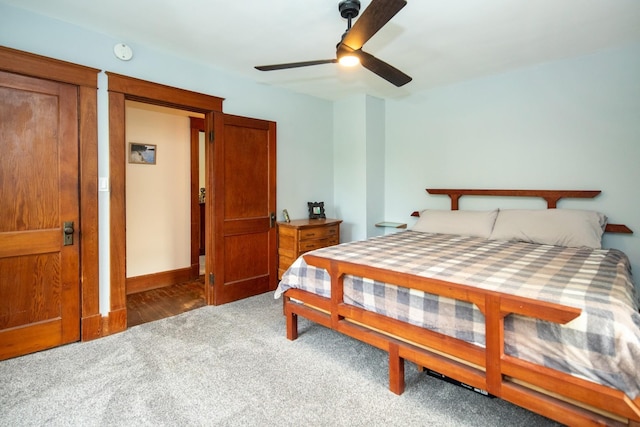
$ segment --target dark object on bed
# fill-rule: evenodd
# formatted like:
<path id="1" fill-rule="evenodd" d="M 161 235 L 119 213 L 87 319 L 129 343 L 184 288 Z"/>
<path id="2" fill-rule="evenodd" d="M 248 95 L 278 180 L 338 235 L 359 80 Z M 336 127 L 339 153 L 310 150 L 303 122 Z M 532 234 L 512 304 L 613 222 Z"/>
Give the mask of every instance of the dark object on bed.
<path id="1" fill-rule="evenodd" d="M 569 324 L 598 323 L 584 320 L 586 316 L 597 319 L 600 307 L 595 311 L 589 306 L 579 307 L 564 303 L 576 296 L 574 288 L 563 293 L 562 303 L 555 302 L 556 295 L 528 296 L 528 281 L 511 293 L 491 282 L 484 287 L 461 283 L 453 273 L 450 279 L 443 279 L 451 272 L 462 271 L 457 266 L 462 262 L 451 253 L 455 268 L 437 268 L 444 276 L 429 277 L 412 271 L 411 266 L 399 271 L 387 267 L 388 256 L 382 263 L 378 260 L 373 264 L 364 263 L 359 255 L 336 255 L 338 246 L 303 255 L 299 264 L 315 269 L 325 269 L 330 280 L 330 292 L 317 294 L 313 291 L 293 288 L 284 291 L 284 307 L 287 323 L 287 337 L 292 340 L 297 338 L 297 316 L 301 315 L 311 320 L 389 352 L 389 388 L 398 395 L 404 391 L 404 361 L 408 360 L 461 382 L 563 423 L 571 425 L 599 424 L 640 426 L 640 397 L 637 393 L 637 369 L 633 359 L 626 362 L 628 374 L 636 384 L 615 386 L 608 384 L 609 378 L 599 381 L 588 379 L 580 372 L 574 372 L 571 366 L 556 369 L 554 363 L 528 361 L 508 340 L 514 336 L 512 328 L 519 328 L 515 319 L 538 326 L 542 325 L 545 329 L 563 331 Z M 452 336 L 410 323 L 400 315 L 395 318 L 356 305 L 349 299 L 357 286 L 394 290 L 399 294 L 403 288 L 410 297 L 416 292 L 453 301 L 463 312 L 473 305 L 482 313 L 483 328 L 476 334 L 480 339 Z M 628 258 L 617 250 L 570 248 L 568 252 L 549 245 L 536 245 L 528 243 L 512 243 L 496 240 L 489 245 L 496 250 L 525 251 L 526 256 L 536 258 L 542 247 L 541 257 L 555 256 L 570 259 L 587 254 L 587 264 L 607 253 L 608 271 L 624 271 L 628 266 Z M 543 197 L 552 209 L 562 197 L 594 197 L 600 192 L 587 192 L 516 190 L 428 190 L 433 194 L 449 194 L 454 210 L 461 195 L 523 196 Z M 473 246 L 480 252 L 486 252 L 482 237 L 467 237 L 459 239 L 466 244 L 465 253 Z M 632 321 L 624 325 L 628 334 L 639 336 L 637 306 Z M 391 245 L 402 259 L 401 236 L 391 236 Z M 439 234 L 444 254 L 451 250 L 448 236 Z M 582 274 L 598 275 L 598 267 L 576 271 L 582 284 Z M 515 276 L 527 276 L 511 267 L 521 261 L 514 259 L 507 266 Z M 626 227 L 618 224 L 613 231 L 632 232 Z M 562 274 L 554 279 L 553 286 L 562 285 Z M 635 341 L 630 352 L 635 356 L 640 346 Z M 301 274 L 294 264 L 288 273 L 292 275 Z M 631 275 L 615 279 L 630 284 Z M 629 301 L 631 292 L 617 292 Z M 635 390 L 630 398 L 622 389 Z M 406 235 L 427 233 L 406 230 Z M 576 298 L 588 301 L 591 293 Z M 632 304 L 626 304 L 624 318 Z M 416 304 L 408 304 L 410 312 Z M 350 250 L 358 247 L 353 241 Z M 554 276 L 543 271 L 542 276 Z M 598 352 L 596 359 L 604 359 Z M 546 337 L 543 341 L 554 342 Z"/>

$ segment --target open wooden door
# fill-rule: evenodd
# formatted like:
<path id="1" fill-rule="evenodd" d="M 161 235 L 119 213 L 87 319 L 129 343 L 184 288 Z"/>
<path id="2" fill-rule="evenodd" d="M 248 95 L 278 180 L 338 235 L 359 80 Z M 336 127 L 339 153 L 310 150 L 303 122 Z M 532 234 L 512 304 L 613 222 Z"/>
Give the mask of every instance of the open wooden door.
<path id="1" fill-rule="evenodd" d="M 272 122 L 230 115 L 222 115 L 222 135 L 216 134 L 213 142 L 212 161 L 207 154 L 209 164 L 213 164 L 213 181 L 208 180 L 213 192 L 210 209 L 213 213 L 213 230 L 207 235 L 212 237 L 213 252 L 207 248 L 207 266 L 214 266 L 206 280 L 213 289 L 211 303 L 218 305 L 274 290 L 277 286 L 275 213 L 276 205 L 276 123 Z"/>
<path id="2" fill-rule="evenodd" d="M 80 331 L 79 214 L 78 123 L 77 86 L 8 73 L 0 72 L 0 198 L 0 360 L 79 340 Z"/>

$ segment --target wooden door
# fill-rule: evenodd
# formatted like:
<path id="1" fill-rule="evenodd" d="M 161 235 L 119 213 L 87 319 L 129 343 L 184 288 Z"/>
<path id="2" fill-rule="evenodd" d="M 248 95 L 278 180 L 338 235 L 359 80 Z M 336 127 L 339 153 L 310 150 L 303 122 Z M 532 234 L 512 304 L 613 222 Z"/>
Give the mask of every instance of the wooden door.
<path id="1" fill-rule="evenodd" d="M 78 168 L 78 91 L 76 86 L 7 73 L 0 73 L 0 360 L 79 340 L 80 333 L 79 282 L 79 256 L 78 233 L 79 225 Z M 63 223 L 68 221 L 74 224 L 66 228 L 74 244 L 63 245 L 65 230 Z"/>
<path id="2" fill-rule="evenodd" d="M 214 265 L 208 281 L 213 282 L 213 304 L 217 305 L 274 290 L 277 284 L 275 215 L 276 199 L 276 124 L 272 122 L 230 115 L 223 115 L 222 135 L 216 135 L 213 144 L 213 182 L 209 181 L 209 187 L 214 189 L 213 200 L 213 233 L 213 254 L 207 253 L 207 266 Z"/>

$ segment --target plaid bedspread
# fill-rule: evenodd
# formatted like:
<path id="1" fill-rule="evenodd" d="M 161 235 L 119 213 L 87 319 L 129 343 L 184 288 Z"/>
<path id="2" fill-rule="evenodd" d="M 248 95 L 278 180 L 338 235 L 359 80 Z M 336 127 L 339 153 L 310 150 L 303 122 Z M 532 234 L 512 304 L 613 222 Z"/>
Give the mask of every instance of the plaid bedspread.
<path id="1" fill-rule="evenodd" d="M 628 259 L 624 253 L 615 249 L 599 250 L 489 240 L 471 237 L 405 231 L 363 241 L 347 243 L 313 251 L 316 255 L 418 275 L 581 308 L 581 315 L 564 326 L 513 314 L 505 319 L 505 350 L 507 354 L 621 390 L 633 399 L 640 395 L 640 316 Z M 344 282 L 344 298 L 346 303 L 484 346 L 484 316 L 471 304 L 357 277 L 346 276 Z M 330 297 L 330 280 L 326 271 L 307 265 L 301 256 L 285 273 L 275 295 L 277 299 L 287 288 L 300 288 L 326 297 Z"/>

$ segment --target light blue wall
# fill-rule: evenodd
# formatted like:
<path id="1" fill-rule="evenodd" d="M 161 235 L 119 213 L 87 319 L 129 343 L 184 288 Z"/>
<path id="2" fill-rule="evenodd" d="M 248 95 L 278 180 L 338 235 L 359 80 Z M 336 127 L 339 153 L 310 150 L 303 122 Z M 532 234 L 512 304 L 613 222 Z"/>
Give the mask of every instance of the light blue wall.
<path id="1" fill-rule="evenodd" d="M 385 197 L 385 106 L 384 100 L 375 97 L 367 96 L 365 101 L 366 109 L 366 180 L 367 184 L 366 193 L 366 238 L 379 235 L 384 233 L 384 229 L 376 228 L 374 224 L 384 221 Z"/>
<path id="2" fill-rule="evenodd" d="M 334 178 L 334 201 L 336 208 L 336 216 L 344 221 L 341 226 L 341 241 L 361 240 L 366 237 L 366 199 L 367 191 L 366 172 L 367 168 L 366 159 L 366 96 L 362 95 L 335 102 L 334 107 L 334 129 L 333 134 L 334 156 L 333 162 Z"/>
<path id="3" fill-rule="evenodd" d="M 360 96 L 334 103 L 279 90 L 234 77 L 203 64 L 170 56 L 153 48 L 75 27 L 0 4 L 0 44 L 11 47 L 138 78 L 225 98 L 224 112 L 276 121 L 278 128 L 278 209 L 287 208 L 292 218 L 307 217 L 306 201 L 325 201 L 327 215 L 344 219 L 343 241 L 363 238 L 374 232 L 369 229 L 384 206 L 383 220 L 412 223 L 409 213 L 419 208 L 449 208 L 449 200 L 443 196 L 427 196 L 425 187 L 572 189 L 599 189 L 604 193 L 591 201 L 562 201 L 560 207 L 599 209 L 609 215 L 611 222 L 624 223 L 636 231 L 633 236 L 609 235 L 604 238 L 604 246 L 621 248 L 630 256 L 636 275 L 640 275 L 640 168 L 640 45 L 545 64 L 423 92 L 407 99 L 382 101 Z M 108 176 L 108 109 L 105 74 L 99 76 L 99 174 Z M 101 310 L 104 314 L 108 306 L 108 193 L 101 193 Z M 112 55 L 113 44 L 125 41 L 133 47 L 135 56 L 131 62 L 121 62 Z M 482 208 L 497 201 L 462 199 L 462 208 Z M 543 207 L 539 201 L 500 201 L 500 206 Z M 384 133 L 384 138 L 371 136 Z"/>
<path id="4" fill-rule="evenodd" d="M 334 103 L 334 201 L 337 217 L 343 220 L 341 228 L 341 241 L 363 240 L 369 237 L 382 234 L 383 230 L 375 228 L 376 223 L 384 220 L 384 198 L 385 110 L 384 100 L 365 95 L 359 95 Z"/>
<path id="5" fill-rule="evenodd" d="M 428 91 L 403 101 L 386 101 L 386 220 L 413 223 L 408 216 L 414 210 L 424 208 L 449 208 L 449 199 L 445 196 L 429 196 L 424 188 L 489 188 L 602 190 L 602 194 L 589 201 L 561 201 L 559 206 L 600 210 L 609 216 L 611 222 L 625 224 L 635 231 L 634 235 L 605 235 L 604 246 L 620 248 L 629 255 L 636 275 L 640 277 L 640 131 L 640 44 L 581 57 L 554 62 Z M 491 203 L 477 198 L 462 198 L 461 208 L 482 208 Z M 542 202 L 511 201 L 517 206 L 544 207 Z M 505 200 L 498 206 L 507 207 Z"/>
<path id="6" fill-rule="evenodd" d="M 226 113 L 277 121 L 277 196 L 278 218 L 282 219 L 281 210 L 287 208 L 292 218 L 303 218 L 308 215 L 306 202 L 312 198 L 325 201 L 329 213 L 334 215 L 333 202 L 333 110 L 331 102 L 276 89 L 247 80 L 236 78 L 204 64 L 172 56 L 151 47 L 138 44 L 133 40 L 122 40 L 8 6 L 0 3 L 0 45 L 150 81 L 224 98 L 223 109 Z M 108 192 L 101 192 L 100 199 L 100 311 L 106 315 L 109 305 L 109 277 Z M 99 160 L 99 176 L 108 178 L 108 104 L 106 75 L 102 72 L 99 77 L 98 106 Z M 113 45 L 124 41 L 134 49 L 134 58 L 128 62 L 119 61 L 113 54 Z"/>

